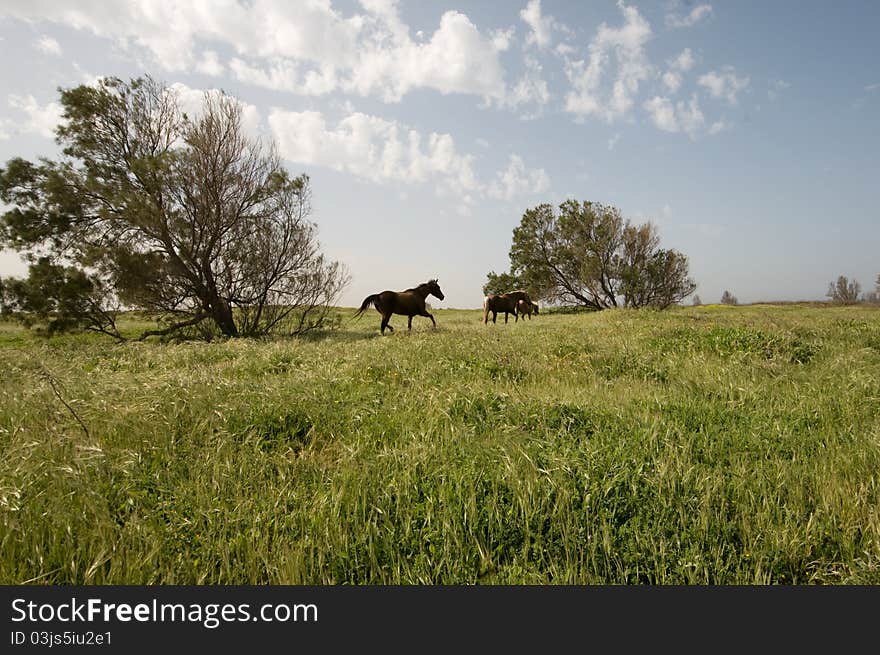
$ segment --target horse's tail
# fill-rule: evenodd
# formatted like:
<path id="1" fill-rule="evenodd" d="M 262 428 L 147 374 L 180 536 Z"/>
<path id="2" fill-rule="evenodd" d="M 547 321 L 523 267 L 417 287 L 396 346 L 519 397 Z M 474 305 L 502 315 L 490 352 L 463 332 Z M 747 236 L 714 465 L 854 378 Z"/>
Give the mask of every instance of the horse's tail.
<path id="1" fill-rule="evenodd" d="M 373 294 L 366 297 L 357 312 L 353 315 L 353 319 L 357 318 L 362 315 L 364 311 L 370 307 L 371 305 L 378 308 L 377 304 L 379 299 L 379 294 Z"/>

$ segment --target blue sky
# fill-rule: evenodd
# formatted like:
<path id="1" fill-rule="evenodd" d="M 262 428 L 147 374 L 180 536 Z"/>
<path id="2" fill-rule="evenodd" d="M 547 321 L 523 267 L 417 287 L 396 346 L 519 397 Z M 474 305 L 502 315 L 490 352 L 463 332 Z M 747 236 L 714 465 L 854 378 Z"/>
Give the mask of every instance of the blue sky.
<path id="1" fill-rule="evenodd" d="M 227 0 L 213 2 L 4 0 L 0 8 L 0 45 L 7 57 L 0 75 L 0 159 L 57 155 L 51 132 L 59 117 L 57 90 L 108 75 L 130 78 L 147 73 L 177 88 L 184 104 L 196 102 L 204 89 L 222 88 L 246 103 L 249 130 L 276 141 L 290 171 L 311 175 L 314 214 L 325 253 L 347 264 L 352 280 L 340 302 L 349 306 L 382 289 L 404 289 L 436 276 L 447 297 L 438 307 L 479 307 L 487 271 L 506 271 L 512 231 L 527 208 L 572 197 L 617 205 L 631 221 L 657 223 L 663 245 L 687 254 L 702 302 L 717 302 L 726 288 L 742 301 L 823 299 L 830 281 L 843 274 L 871 289 L 880 269 L 880 2 L 572 2 L 525 0 L 518 2 L 447 2 Z M 0 253 L 0 276 L 22 274 L 26 269 L 15 253 Z"/>

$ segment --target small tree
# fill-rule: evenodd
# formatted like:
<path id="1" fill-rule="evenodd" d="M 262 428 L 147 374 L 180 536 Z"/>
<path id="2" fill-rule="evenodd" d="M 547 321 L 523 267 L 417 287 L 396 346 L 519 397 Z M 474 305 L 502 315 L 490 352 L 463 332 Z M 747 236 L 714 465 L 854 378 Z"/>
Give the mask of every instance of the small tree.
<path id="1" fill-rule="evenodd" d="M 727 290 L 725 290 L 722 295 L 720 301 L 721 304 L 730 305 L 738 305 L 738 299 L 731 293 Z"/>
<path id="2" fill-rule="evenodd" d="M 829 288 L 826 294 L 834 304 L 849 305 L 858 303 L 861 289 L 859 282 L 855 280 L 850 281 L 846 276 L 840 275 L 836 282 L 829 283 Z"/>
<path id="3" fill-rule="evenodd" d="M 565 304 L 573 304 L 596 310 L 619 306 L 663 308 L 678 302 L 693 293 L 696 285 L 688 276 L 688 259 L 678 251 L 660 249 L 655 226 L 650 223 L 634 225 L 624 218 L 616 207 L 585 201 L 570 199 L 560 204 L 557 213 L 550 204 L 542 204 L 525 212 L 518 227 L 513 230 L 513 241 L 510 251 L 511 271 L 534 296 Z"/>
<path id="4" fill-rule="evenodd" d="M 694 306 L 698 306 L 702 305 L 702 302 L 699 295 L 694 295 L 692 302 L 693 307 Z"/>

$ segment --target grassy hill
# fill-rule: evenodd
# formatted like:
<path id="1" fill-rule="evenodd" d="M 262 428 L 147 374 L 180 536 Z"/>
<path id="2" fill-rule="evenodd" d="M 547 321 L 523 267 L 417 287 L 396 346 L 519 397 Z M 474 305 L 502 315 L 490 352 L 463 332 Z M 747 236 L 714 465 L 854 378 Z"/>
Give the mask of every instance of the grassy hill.
<path id="1" fill-rule="evenodd" d="M 542 314 L 529 321 L 483 326 L 479 310 L 433 310 L 439 330 L 418 316 L 409 335 L 404 317 L 391 319 L 398 333 L 380 338 L 378 313 L 371 312 L 331 333 L 297 340 L 117 344 L 91 335 L 41 339 L 9 324 L 0 325 L 0 583 L 101 583 L 280 583 L 539 583 L 880 584 L 880 309 L 754 305 L 687 307 L 664 312 L 616 310 L 589 314 Z"/>

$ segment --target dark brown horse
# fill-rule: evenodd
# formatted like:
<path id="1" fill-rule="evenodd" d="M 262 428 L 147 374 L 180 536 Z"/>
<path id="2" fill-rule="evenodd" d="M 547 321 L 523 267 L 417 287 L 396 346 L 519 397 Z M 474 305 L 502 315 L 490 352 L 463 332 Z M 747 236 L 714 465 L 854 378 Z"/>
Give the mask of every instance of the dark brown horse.
<path id="1" fill-rule="evenodd" d="M 491 311 L 493 323 L 496 323 L 497 314 L 503 312 L 505 315 L 505 323 L 507 323 L 509 314 L 515 315 L 515 323 L 518 319 L 517 306 L 520 300 L 525 300 L 531 303 L 530 299 L 527 292 L 518 290 L 502 294 L 494 294 L 485 297 L 483 306 L 484 310 L 484 324 L 487 324 L 489 314 Z"/>
<path id="2" fill-rule="evenodd" d="M 413 316 L 419 315 L 430 318 L 436 329 L 436 323 L 434 318 L 426 309 L 425 299 L 430 294 L 443 301 L 444 295 L 435 278 L 427 282 L 401 292 L 386 290 L 380 293 L 374 294 L 366 297 L 353 318 L 359 317 L 371 304 L 382 315 L 381 330 L 383 335 L 386 327 L 393 332 L 394 328 L 388 324 L 392 314 L 408 315 L 408 330 L 411 330 Z"/>
<path id="3" fill-rule="evenodd" d="M 523 298 L 518 301 L 517 306 L 517 313 L 523 316 L 524 320 L 527 315 L 531 321 L 532 314 L 539 314 L 538 305 L 530 300 Z"/>

